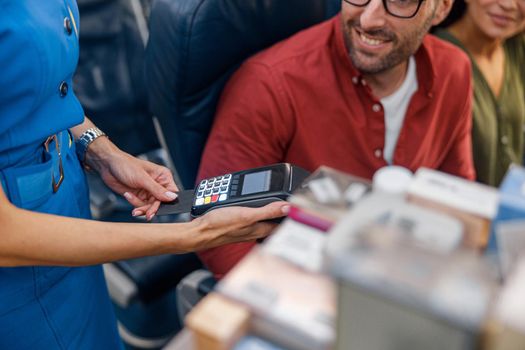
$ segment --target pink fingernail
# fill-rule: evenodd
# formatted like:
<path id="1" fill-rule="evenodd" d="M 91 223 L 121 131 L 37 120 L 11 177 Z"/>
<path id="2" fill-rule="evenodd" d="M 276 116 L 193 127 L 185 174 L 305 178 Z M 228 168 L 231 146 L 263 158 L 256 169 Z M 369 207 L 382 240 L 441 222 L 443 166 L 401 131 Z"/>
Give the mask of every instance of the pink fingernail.
<path id="1" fill-rule="evenodd" d="M 290 209 L 290 205 L 286 205 L 281 208 L 281 209 L 283 213 L 284 215 L 285 213 L 285 215 L 289 213 Z"/>
<path id="2" fill-rule="evenodd" d="M 177 198 L 178 197 L 176 193 L 170 191 L 166 191 L 168 192 L 165 192 L 165 195 L 169 198 L 173 200 Z"/>
<path id="3" fill-rule="evenodd" d="M 130 200 L 132 197 L 130 193 L 128 192 L 126 192 L 122 195 L 128 200 Z"/>
<path id="4" fill-rule="evenodd" d="M 134 217 L 142 215 L 144 213 L 140 210 L 133 210 L 132 212 L 132 216 Z"/>

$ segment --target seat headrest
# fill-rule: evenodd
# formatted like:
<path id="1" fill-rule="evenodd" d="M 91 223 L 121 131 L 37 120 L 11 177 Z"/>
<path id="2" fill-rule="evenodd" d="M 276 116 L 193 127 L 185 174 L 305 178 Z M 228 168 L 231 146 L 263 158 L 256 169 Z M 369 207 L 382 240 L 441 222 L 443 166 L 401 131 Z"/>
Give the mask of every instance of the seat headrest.
<path id="1" fill-rule="evenodd" d="M 322 21 L 337 13 L 341 4 L 340 0 L 157 0 L 153 6 L 150 21 L 150 36 L 146 56 L 146 77 L 151 111 L 158 117 L 165 134 L 172 158 L 185 187 L 192 187 L 202 151 L 214 116 L 216 103 L 226 81 L 243 60 L 257 52 L 305 28 Z"/>

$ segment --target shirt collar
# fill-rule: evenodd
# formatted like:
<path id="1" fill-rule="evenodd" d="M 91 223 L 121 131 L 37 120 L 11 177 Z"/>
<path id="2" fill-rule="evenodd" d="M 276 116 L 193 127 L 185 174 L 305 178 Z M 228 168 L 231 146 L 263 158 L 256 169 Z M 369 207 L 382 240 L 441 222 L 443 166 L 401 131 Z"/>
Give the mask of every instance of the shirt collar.
<path id="1" fill-rule="evenodd" d="M 427 34 L 423 40 L 422 44 L 416 52 L 414 56 L 416 60 L 418 85 L 428 97 L 432 97 L 434 89 L 434 82 L 436 74 L 433 49 Z M 341 14 L 340 14 L 333 18 L 335 29 L 335 48 L 336 54 L 348 71 L 352 79 L 360 79 L 362 75 L 353 65 L 349 57 L 343 34 Z"/>

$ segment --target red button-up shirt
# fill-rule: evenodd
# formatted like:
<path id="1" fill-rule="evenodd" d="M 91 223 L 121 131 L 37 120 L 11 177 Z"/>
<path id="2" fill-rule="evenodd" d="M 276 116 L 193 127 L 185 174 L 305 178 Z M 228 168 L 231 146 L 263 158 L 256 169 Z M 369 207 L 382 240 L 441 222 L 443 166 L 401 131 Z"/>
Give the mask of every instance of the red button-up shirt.
<path id="1" fill-rule="evenodd" d="M 290 162 L 311 171 L 323 164 L 362 177 L 371 178 L 376 170 L 386 165 L 383 155 L 385 136 L 384 111 L 379 99 L 375 97 L 349 59 L 343 36 L 340 15 L 304 31 L 256 55 L 245 62 L 228 83 L 218 106 L 217 115 L 201 163 L 198 179 L 279 162 Z M 415 55 L 417 69 L 418 89 L 410 101 L 394 152 L 393 163 L 415 170 L 423 166 L 471 179 L 475 177 L 471 149 L 471 97 L 472 91 L 469 59 L 462 51 L 428 34 Z M 221 277 L 247 253 L 254 243 L 237 243 L 201 252 L 200 257 L 217 277 Z"/>

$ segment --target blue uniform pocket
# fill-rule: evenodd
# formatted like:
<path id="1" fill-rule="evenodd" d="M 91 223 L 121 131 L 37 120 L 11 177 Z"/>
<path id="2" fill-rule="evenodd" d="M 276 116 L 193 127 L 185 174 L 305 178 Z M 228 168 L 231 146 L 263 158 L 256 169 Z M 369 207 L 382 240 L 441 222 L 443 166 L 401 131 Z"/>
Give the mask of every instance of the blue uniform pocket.
<path id="1" fill-rule="evenodd" d="M 6 194 L 12 203 L 18 207 L 36 212 L 52 214 L 63 216 L 90 219 L 89 196 L 84 173 L 74 152 L 74 144 L 70 144 L 65 136 L 61 146 L 64 180 L 56 193 L 53 192 L 52 183 L 53 175 L 58 159 L 58 155 L 44 152 L 44 156 L 37 155 L 31 164 L 9 168 L 2 170 L 3 180 L 8 190 Z M 25 304 L 47 291 L 62 280 L 71 271 L 69 267 L 39 266 L 35 267 L 0 268 L 0 300 L 5 301 L 4 305 L 0 305 L 0 311 L 5 312 Z M 8 301 L 12 297 L 14 301 Z"/>
<path id="2" fill-rule="evenodd" d="M 52 187 L 53 161 L 52 156 L 46 155 L 44 161 L 41 163 L 20 167 L 13 167 L 2 170 L 3 179 L 8 193 L 6 193 L 12 203 L 18 207 L 30 210 L 34 210 L 42 205 L 49 200 L 53 193 Z"/>

